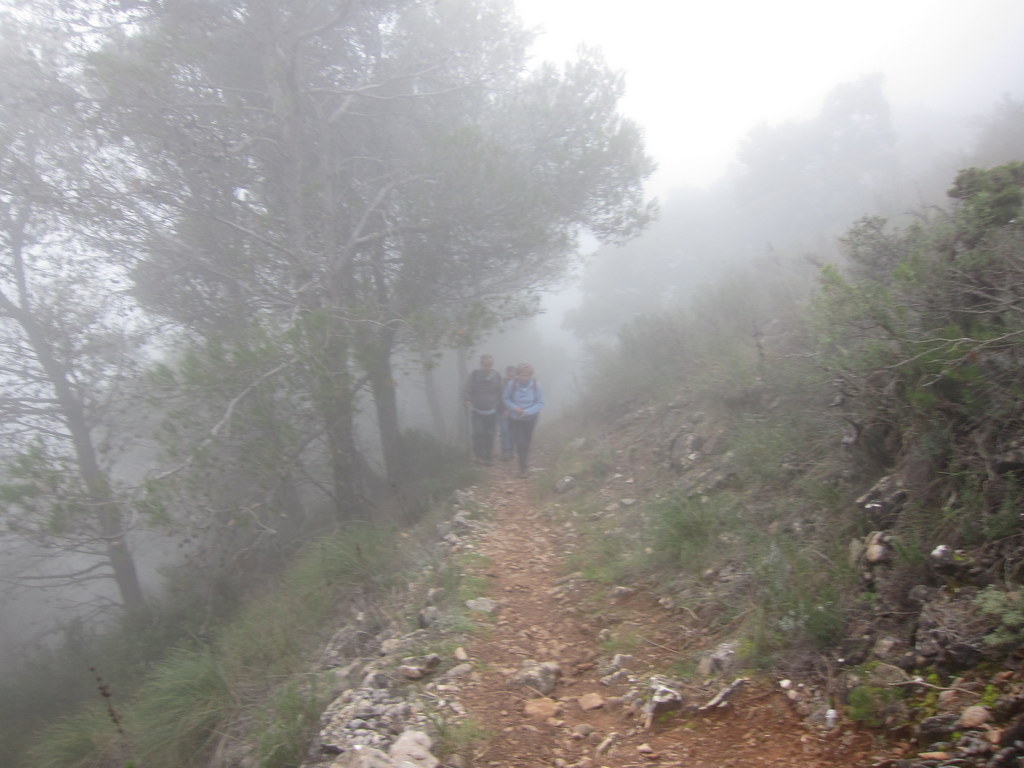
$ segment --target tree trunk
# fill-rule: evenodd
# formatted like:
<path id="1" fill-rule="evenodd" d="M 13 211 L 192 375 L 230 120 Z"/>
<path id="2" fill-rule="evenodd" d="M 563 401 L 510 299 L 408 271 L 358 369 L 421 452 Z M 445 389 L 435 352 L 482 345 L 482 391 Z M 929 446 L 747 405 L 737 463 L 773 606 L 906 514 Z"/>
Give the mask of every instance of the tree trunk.
<path id="1" fill-rule="evenodd" d="M 55 387 L 72 438 L 78 463 L 80 475 L 87 489 L 90 500 L 98 511 L 98 527 L 105 544 L 107 555 L 124 607 L 130 611 L 137 612 L 146 609 L 146 603 L 136 567 L 127 540 L 127 534 L 119 506 L 110 489 L 109 479 L 100 467 L 97 459 L 95 447 L 92 443 L 81 406 L 71 393 L 66 381 Z"/>
<path id="2" fill-rule="evenodd" d="M 21 308 L 8 304 L 9 313 L 21 325 L 53 390 L 70 437 L 79 475 L 85 487 L 89 508 L 96 511 L 94 523 L 105 544 L 105 553 L 124 607 L 130 611 L 143 611 L 147 606 L 132 554 L 129 548 L 121 510 L 111 491 L 109 479 L 100 466 L 82 402 L 70 384 L 66 369 L 58 360 L 47 340 L 47 336 L 29 307 L 27 293 L 23 293 Z"/>
<path id="3" fill-rule="evenodd" d="M 340 521 L 349 521 L 354 519 L 363 499 L 362 488 L 359 479 L 359 460 L 354 438 L 354 417 L 352 405 L 352 395 L 342 378 L 348 380 L 347 372 L 341 374 L 321 372 L 320 381 L 316 386 L 316 402 L 323 422 L 332 474 L 332 491 L 335 514 Z"/>
<path id="4" fill-rule="evenodd" d="M 397 497 L 403 508 L 407 507 L 405 494 L 408 472 L 408 464 L 404 449 L 398 413 L 397 396 L 391 362 L 391 354 L 395 333 L 389 328 L 385 328 L 375 335 L 372 348 L 369 352 L 367 369 L 374 400 L 388 486 Z"/>
<path id="5" fill-rule="evenodd" d="M 122 523 L 122 518 L 115 505 L 110 503 L 111 510 L 101 513 L 101 528 L 107 541 L 106 552 L 121 599 L 122 604 L 130 613 L 141 613 L 147 609 L 147 605 L 132 553 L 128 545 Z"/>

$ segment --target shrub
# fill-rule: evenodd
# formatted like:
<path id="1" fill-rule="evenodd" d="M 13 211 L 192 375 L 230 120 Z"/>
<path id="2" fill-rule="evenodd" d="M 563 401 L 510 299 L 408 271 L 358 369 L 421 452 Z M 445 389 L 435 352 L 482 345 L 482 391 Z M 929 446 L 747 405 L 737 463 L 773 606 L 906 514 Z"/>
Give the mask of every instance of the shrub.
<path id="1" fill-rule="evenodd" d="M 310 733 L 315 730 L 326 701 L 318 692 L 315 686 L 308 686 L 293 682 L 274 693 L 268 706 L 268 712 L 264 715 L 256 750 L 256 756 L 259 761 L 260 768 L 286 768 L 303 763 Z"/>
<path id="2" fill-rule="evenodd" d="M 112 721 L 106 707 L 97 702 L 85 706 L 76 714 L 58 721 L 46 729 L 46 738 L 38 740 L 28 752 L 28 762 L 34 768 L 104 768 L 111 765 L 123 764 L 129 758 L 127 744 Z"/>
<path id="3" fill-rule="evenodd" d="M 998 625 L 984 638 L 988 645 L 998 647 L 1017 647 L 1024 643 L 1024 601 L 1019 591 L 1005 591 L 994 586 L 987 586 L 975 597 L 975 604 L 981 612 L 992 617 Z"/>
<path id="4" fill-rule="evenodd" d="M 757 606 L 746 623 L 747 642 L 745 655 L 758 666 L 771 666 L 779 654 L 795 653 L 804 648 L 818 651 L 831 647 L 844 636 L 845 625 L 843 591 L 852 578 L 848 570 L 832 564 L 844 562 L 840 553 L 824 554 L 808 546 L 805 541 L 780 535 L 765 539 L 766 547 L 750 555 L 753 576 L 750 598 Z"/>
<path id="5" fill-rule="evenodd" d="M 902 699 L 902 693 L 897 689 L 874 686 L 865 684 L 852 689 L 848 695 L 846 715 L 851 719 L 871 727 L 879 727 L 886 725 L 896 710 Z"/>
<path id="6" fill-rule="evenodd" d="M 222 664 L 211 650 L 203 649 L 196 651 L 177 650 L 157 666 L 140 693 L 138 703 L 129 713 L 131 731 L 135 734 L 144 765 L 148 768 L 180 768 L 201 764 L 200 755 L 217 739 L 218 725 L 225 720 L 235 701 L 230 684 L 222 672 Z"/>
<path id="7" fill-rule="evenodd" d="M 739 530 L 743 524 L 739 510 L 731 506 L 728 499 L 720 495 L 709 499 L 695 497 L 677 496 L 654 506 L 652 512 L 655 518 L 653 549 L 658 560 L 671 568 L 682 570 L 696 577 L 711 565 L 721 562 L 731 548 L 735 548 L 739 539 Z"/>

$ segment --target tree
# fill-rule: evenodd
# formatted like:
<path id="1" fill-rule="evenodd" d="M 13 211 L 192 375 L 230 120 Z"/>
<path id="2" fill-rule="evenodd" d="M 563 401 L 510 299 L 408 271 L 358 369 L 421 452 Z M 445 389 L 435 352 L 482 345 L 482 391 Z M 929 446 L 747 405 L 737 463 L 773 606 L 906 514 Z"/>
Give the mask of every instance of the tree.
<path id="1" fill-rule="evenodd" d="M 971 156 L 971 163 L 978 167 L 989 167 L 1018 160 L 1024 156 L 1024 102 L 1006 96 L 994 106 L 989 115 L 985 116 L 981 123 Z"/>
<path id="2" fill-rule="evenodd" d="M 419 141 L 405 140 L 402 145 L 413 150 L 419 177 L 390 202 L 387 215 L 391 221 L 406 222 L 385 239 L 375 261 L 367 261 L 365 283 L 373 285 L 372 308 L 379 313 L 379 329 L 362 348 L 374 363 L 368 366 L 392 483 L 402 476 L 391 363 L 396 345 L 422 341 L 415 327 L 424 319 L 448 318 L 447 328 L 458 330 L 460 343 L 468 347 L 486 328 L 535 312 L 534 293 L 562 279 L 579 229 L 588 229 L 602 241 L 627 240 L 647 224 L 652 210 L 642 200 L 642 181 L 651 170 L 635 126 L 616 114 L 622 79 L 607 70 L 599 57 L 590 52 L 562 73 L 546 66 L 531 77 L 510 77 L 507 83 L 490 83 L 476 103 L 433 120 L 416 121 Z M 480 34 L 477 40 L 493 40 L 492 36 Z"/>
<path id="3" fill-rule="evenodd" d="M 1024 240 L 1019 222 L 1024 198 L 1024 165 L 1012 163 L 990 169 L 966 169 L 958 174 L 948 195 L 956 202 L 952 211 L 924 219 L 908 227 L 895 228 L 878 218 L 863 219 L 843 238 L 849 265 L 826 270 L 819 315 L 826 319 L 822 358 L 846 398 L 844 415 L 855 429 L 855 440 L 875 461 L 876 468 L 886 469 L 905 456 L 928 456 L 928 473 L 915 478 L 922 495 L 941 504 L 978 505 L 971 514 L 985 525 L 1012 510 L 1013 527 L 1019 526 L 1019 496 L 1015 474 L 1023 465 L 1015 454 L 1024 420 L 1020 397 L 1024 328 Z"/>
<path id="4" fill-rule="evenodd" d="M 797 243 L 809 233 L 816 233 L 822 242 L 833 233 L 838 234 L 851 220 L 866 213 L 877 212 L 890 202 L 895 167 L 894 158 L 895 135 L 892 129 L 888 104 L 882 92 L 882 79 L 877 75 L 837 86 L 826 98 L 817 116 L 811 120 L 774 126 L 762 125 L 752 130 L 737 155 L 745 170 L 736 183 L 746 228 L 757 235 L 754 242 Z"/>
<path id="5" fill-rule="evenodd" d="M 5 483 L 2 487 L 5 536 L 37 546 L 49 558 L 45 569 L 17 575 L 15 583 L 54 586 L 113 578 L 123 607 L 139 611 L 146 605 L 128 539 L 134 516 L 130 501 L 114 481 L 112 464 L 117 452 L 118 407 L 123 407 L 124 387 L 141 335 L 123 271 L 92 246 L 101 237 L 89 202 L 104 199 L 93 194 L 109 176 L 99 135 L 88 124 L 95 105 L 77 95 L 75 85 L 63 80 L 69 70 L 63 40 L 34 31 L 29 37 L 12 18 L 6 18 L 0 52 L 3 62 L 2 152 L 0 162 L 0 370 L 5 392 L 0 403 Z"/>
<path id="6" fill-rule="evenodd" d="M 152 202 L 175 221 L 173 235 L 151 242 L 136 277 L 147 306 L 199 333 L 235 345 L 255 326 L 284 342 L 279 357 L 293 367 L 288 398 L 315 411 L 333 472 L 334 499 L 340 515 L 361 494 L 355 420 L 364 381 L 373 393 L 389 479 L 397 485 L 404 475 L 392 360 L 398 345 L 431 345 L 523 310 L 522 295 L 560 277 L 578 229 L 585 226 L 604 240 L 625 239 L 645 224 L 650 212 L 642 200 L 642 181 L 653 167 L 643 153 L 638 129 L 615 113 L 622 82 L 591 54 L 561 73 L 549 67 L 523 77 L 525 35 L 505 2 L 448 2 L 439 4 L 304 2 L 284 6 L 265 0 L 231 3 L 162 3 L 142 34 L 99 58 L 128 141 L 152 178 Z"/>

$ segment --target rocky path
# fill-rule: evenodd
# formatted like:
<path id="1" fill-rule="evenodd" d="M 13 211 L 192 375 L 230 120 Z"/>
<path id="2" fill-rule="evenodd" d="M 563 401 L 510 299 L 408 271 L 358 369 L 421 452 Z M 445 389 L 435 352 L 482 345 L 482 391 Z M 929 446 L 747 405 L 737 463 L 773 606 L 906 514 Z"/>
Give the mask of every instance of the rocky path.
<path id="1" fill-rule="evenodd" d="M 641 695 L 650 693 L 652 674 L 671 673 L 682 638 L 689 636 L 680 616 L 671 614 L 642 592 L 594 584 L 568 571 L 566 554 L 572 550 L 576 523 L 562 513 L 548 514 L 531 500 L 531 480 L 516 479 L 503 467 L 494 467 L 488 483 L 475 494 L 494 511 L 491 524 L 474 545 L 481 556 L 475 575 L 489 581 L 488 595 L 499 606 L 465 647 L 477 674 L 458 694 L 471 720 L 487 731 L 488 737 L 477 744 L 474 754 L 461 756 L 467 767 L 535 768 L 657 766 L 695 768 L 730 766 L 871 766 L 868 737 L 839 727 L 829 730 L 805 727 L 780 689 L 747 682 L 721 708 L 700 709 L 734 678 L 689 681 L 679 686 L 684 707 L 648 718 L 635 704 Z"/>

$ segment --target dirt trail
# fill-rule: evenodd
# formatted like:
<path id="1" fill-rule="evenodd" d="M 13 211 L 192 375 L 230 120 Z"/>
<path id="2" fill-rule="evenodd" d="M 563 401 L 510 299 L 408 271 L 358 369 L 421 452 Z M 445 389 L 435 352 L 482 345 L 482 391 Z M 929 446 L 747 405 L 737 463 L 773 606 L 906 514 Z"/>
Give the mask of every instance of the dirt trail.
<path id="1" fill-rule="evenodd" d="M 641 689 L 651 674 L 669 672 L 685 632 L 680 615 L 670 613 L 641 591 L 618 597 L 606 587 L 567 577 L 566 552 L 572 548 L 573 525 L 537 509 L 528 499 L 531 480 L 515 479 L 511 470 L 498 465 L 476 496 L 494 509 L 493 526 L 476 544 L 485 561 L 478 572 L 491 582 L 488 596 L 500 603 L 491 631 L 479 631 L 466 647 L 478 671 L 478 679 L 459 695 L 471 719 L 489 730 L 491 737 L 468 762 L 475 768 L 490 766 L 533 768 L 564 766 L 623 768 L 629 766 L 716 768 L 723 766 L 871 766 L 869 738 L 841 727 L 829 731 L 805 729 L 780 689 L 749 683 L 733 696 L 726 707 L 702 713 L 674 712 L 658 718 L 649 730 L 633 709 L 615 700 L 631 689 Z M 538 692 L 511 685 L 509 678 L 528 660 L 558 662 L 563 676 L 545 704 L 555 712 L 530 716 L 523 710 L 528 700 L 542 698 Z M 627 670 L 636 682 L 607 685 L 601 681 L 616 650 L 634 657 Z M 732 681 L 728 678 L 683 690 L 689 704 L 704 705 L 715 691 Z M 593 693 L 605 702 L 599 708 L 584 710 L 580 698 Z M 597 703 L 592 695 L 582 702 Z"/>

